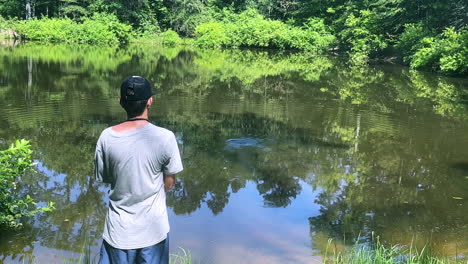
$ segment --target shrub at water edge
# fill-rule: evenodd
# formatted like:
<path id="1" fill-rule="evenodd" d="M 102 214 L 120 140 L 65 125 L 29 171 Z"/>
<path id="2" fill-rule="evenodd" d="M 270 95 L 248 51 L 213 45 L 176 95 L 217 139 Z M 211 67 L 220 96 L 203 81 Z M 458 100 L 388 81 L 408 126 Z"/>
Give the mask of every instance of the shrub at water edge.
<path id="1" fill-rule="evenodd" d="M 82 23 L 78 23 L 68 18 L 45 18 L 18 21 L 14 27 L 17 32 L 25 39 L 53 42 L 73 42 L 98 44 L 111 43 L 126 42 L 130 39 L 131 33 L 131 26 L 120 23 L 115 15 L 97 13 L 89 18 L 84 18 Z"/>
<path id="2" fill-rule="evenodd" d="M 209 22 L 203 23 L 197 26 L 195 30 L 196 30 L 196 36 L 198 36 L 196 40 L 195 39 L 195 44 L 202 47 L 218 47 L 227 46 L 230 44 L 230 40 L 227 35 L 225 29 L 225 25 L 218 21 L 211 21 Z"/>
<path id="3" fill-rule="evenodd" d="M 177 45 L 181 43 L 182 41 L 182 40 L 178 34 L 174 31 L 170 29 L 160 34 L 159 37 L 163 45 L 172 47 Z"/>
<path id="4" fill-rule="evenodd" d="M 335 38 L 330 32 L 324 23 L 322 19 L 314 18 L 309 19 L 303 27 L 296 27 L 277 20 L 266 19 L 254 9 L 249 9 L 239 14 L 235 14 L 225 9 L 221 21 L 211 21 L 197 25 L 195 34 L 196 36 L 195 44 L 202 47 L 218 47 L 222 46 L 231 47 L 255 47 L 268 48 L 291 49 L 322 51 L 330 48 L 335 42 Z"/>
<path id="5" fill-rule="evenodd" d="M 51 202 L 45 207 L 37 207 L 33 199 L 28 195 L 23 195 L 20 190 L 18 183 L 23 175 L 30 170 L 33 165 L 31 159 L 32 152 L 28 141 L 24 140 L 18 140 L 7 149 L 0 152 L 0 225 L 6 225 L 12 227 L 16 227 L 22 225 L 17 221 L 22 217 L 27 217 L 32 216 L 40 212 L 51 211 L 53 208 L 53 203 Z"/>
<path id="6" fill-rule="evenodd" d="M 411 58 L 410 65 L 412 68 L 433 70 L 449 74 L 464 75 L 468 75 L 468 29 L 464 29 L 457 31 L 453 28 L 446 28 L 443 33 L 435 37 L 426 37 L 422 39 L 414 54 Z"/>
<path id="7" fill-rule="evenodd" d="M 369 10 L 361 10 L 356 14 L 352 13 L 346 17 L 343 29 L 338 34 L 342 45 L 349 49 L 348 53 L 353 63 L 361 64 L 388 46 L 384 36 L 380 32 L 375 13 Z"/>
<path id="8" fill-rule="evenodd" d="M 397 41 L 395 47 L 400 50 L 403 56 L 404 63 L 410 63 L 413 56 L 417 50 L 423 47 L 422 43 L 422 39 L 434 35 L 421 23 L 416 24 L 406 24 L 404 32 L 400 36 Z"/>

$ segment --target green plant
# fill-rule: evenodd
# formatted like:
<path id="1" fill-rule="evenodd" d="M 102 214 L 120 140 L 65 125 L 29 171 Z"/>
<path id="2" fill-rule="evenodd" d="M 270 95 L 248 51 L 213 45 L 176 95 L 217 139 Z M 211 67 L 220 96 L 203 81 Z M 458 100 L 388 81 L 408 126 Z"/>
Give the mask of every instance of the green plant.
<path id="1" fill-rule="evenodd" d="M 350 55 L 352 62 L 359 64 L 367 60 L 378 52 L 387 47 L 387 43 L 384 37 L 380 32 L 374 12 L 369 10 L 360 10 L 357 16 L 352 13 L 348 15 L 345 21 L 343 30 L 339 34 L 343 42 L 350 47 L 350 51 L 347 53 Z"/>
<path id="2" fill-rule="evenodd" d="M 125 42 L 129 41 L 131 34 L 131 26 L 120 23 L 115 15 L 99 13 L 95 13 L 91 18 L 84 18 L 82 23 L 78 23 L 68 18 L 46 18 L 26 20 L 19 21 L 14 28 L 24 39 L 51 42 L 72 42 L 98 44 Z"/>
<path id="3" fill-rule="evenodd" d="M 122 24 L 124 23 L 119 22 L 118 17 L 113 14 L 99 13 L 95 13 L 90 19 L 84 20 L 92 25 L 90 26 L 97 25 L 105 25 L 105 30 L 113 34 L 116 38 L 118 42 L 128 42 L 130 38 L 132 29 L 130 25 Z"/>
<path id="4" fill-rule="evenodd" d="M 195 30 L 196 37 L 197 37 L 194 43 L 198 46 L 205 47 L 219 47 L 224 46 L 229 44 L 230 40 L 226 34 L 224 25 L 220 22 L 214 21 L 204 23 L 197 26 Z"/>
<path id="5" fill-rule="evenodd" d="M 175 46 L 181 43 L 182 41 L 182 40 L 176 32 L 172 30 L 168 30 L 160 34 L 161 42 L 163 45 L 170 46 Z"/>
<path id="6" fill-rule="evenodd" d="M 406 24 L 404 32 L 400 36 L 395 46 L 397 48 L 401 51 L 404 57 L 405 62 L 408 63 L 411 61 L 412 57 L 419 49 L 423 47 L 422 40 L 426 37 L 430 36 L 432 34 L 423 26 L 422 22 L 417 24 Z"/>
<path id="7" fill-rule="evenodd" d="M 157 38 L 158 34 L 160 34 L 161 30 L 158 24 L 145 20 L 147 21 L 143 21 L 141 25 L 138 29 L 136 33 L 136 38 L 142 40 L 153 40 Z"/>
<path id="8" fill-rule="evenodd" d="M 184 248 L 179 247 L 179 250 L 182 252 L 178 254 L 171 254 L 170 257 L 170 264 L 192 264 L 193 262 L 191 254 L 188 250 L 182 249 Z"/>
<path id="9" fill-rule="evenodd" d="M 247 9 L 246 11 L 236 14 L 228 10 L 224 10 L 219 21 L 213 21 L 201 24 L 196 27 L 196 37 L 195 44 L 199 46 L 208 47 L 230 46 L 231 47 L 254 47 L 269 48 L 290 49 L 309 50 L 318 52 L 329 49 L 335 42 L 335 37 L 332 35 L 322 19 L 314 18 L 309 19 L 302 28 L 290 25 L 278 20 L 267 19 L 254 9 Z"/>
<path id="10" fill-rule="evenodd" d="M 7 149 L 0 152 L 0 224 L 15 227 L 22 225 L 17 221 L 22 217 L 29 217 L 41 212 L 51 211 L 54 207 L 53 201 L 49 203 L 46 207 L 38 207 L 32 197 L 21 194 L 21 189 L 18 183 L 26 172 L 30 171 L 33 164 L 31 160 L 32 151 L 30 149 L 30 143 L 26 140 L 18 140 Z"/>
<path id="11" fill-rule="evenodd" d="M 349 249 L 339 250 L 335 247 L 332 239 L 329 240 L 326 248 L 323 263 L 328 264 L 346 264 L 350 263 L 357 264 L 391 264 L 395 263 L 406 264 L 439 264 L 462 263 L 459 261 L 448 258 L 431 256 L 430 248 L 426 246 L 418 250 L 414 245 L 404 246 L 395 245 L 387 248 L 380 240 L 379 237 L 375 238 L 373 237 L 371 242 L 364 244 L 357 243 Z"/>
<path id="12" fill-rule="evenodd" d="M 441 35 L 434 37 L 426 37 L 422 39 L 421 46 L 414 54 L 411 59 L 410 66 L 413 68 L 428 69 L 442 72 L 450 74 L 468 74 L 468 29 L 464 29 L 457 31 L 453 28 L 447 28 Z"/>
<path id="13" fill-rule="evenodd" d="M 3 29 L 7 28 L 6 27 L 6 22 L 7 22 L 1 15 L 0 17 L 0 30 Z"/>
<path id="14" fill-rule="evenodd" d="M 323 19 L 317 18 L 309 18 L 302 28 L 291 28 L 290 35 L 294 36 L 291 40 L 291 47 L 304 50 L 321 51 L 326 50 L 336 43 L 336 37 L 331 33 L 329 28 L 325 24 Z"/>

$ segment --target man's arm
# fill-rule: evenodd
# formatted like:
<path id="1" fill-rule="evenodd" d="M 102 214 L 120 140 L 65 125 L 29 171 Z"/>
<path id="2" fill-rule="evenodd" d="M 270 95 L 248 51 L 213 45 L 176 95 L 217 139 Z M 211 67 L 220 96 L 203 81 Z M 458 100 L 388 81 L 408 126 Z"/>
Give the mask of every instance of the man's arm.
<path id="1" fill-rule="evenodd" d="M 96 145 L 95 154 L 94 168 L 95 174 L 95 179 L 99 182 L 106 182 L 106 178 L 104 173 L 104 169 L 103 156 L 101 143 L 100 139 L 99 139 Z"/>
<path id="2" fill-rule="evenodd" d="M 95 174 L 95 178 L 97 182 L 108 183 L 112 183 L 112 180 L 106 172 L 104 159 L 103 144 L 102 140 L 101 135 L 96 145 L 95 155 L 94 168 Z"/>
<path id="3" fill-rule="evenodd" d="M 165 191 L 167 192 L 171 190 L 174 187 L 175 183 L 176 174 L 171 174 L 173 175 L 164 175 L 164 183 Z"/>
<path id="4" fill-rule="evenodd" d="M 170 191 L 174 187 L 175 183 L 176 174 L 183 170 L 182 163 L 175 135 L 171 132 L 170 136 L 166 144 L 165 151 L 165 163 L 163 167 L 163 175 L 164 185 L 166 192 Z"/>

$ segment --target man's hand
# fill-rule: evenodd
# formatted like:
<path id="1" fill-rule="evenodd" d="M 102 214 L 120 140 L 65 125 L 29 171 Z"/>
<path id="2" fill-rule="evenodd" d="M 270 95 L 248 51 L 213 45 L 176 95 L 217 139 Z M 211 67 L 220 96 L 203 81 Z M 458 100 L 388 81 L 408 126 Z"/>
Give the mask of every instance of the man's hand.
<path id="1" fill-rule="evenodd" d="M 173 175 L 164 175 L 164 183 L 165 191 L 167 192 L 171 190 L 174 186 L 175 182 L 175 179 L 176 175 L 175 174 Z"/>

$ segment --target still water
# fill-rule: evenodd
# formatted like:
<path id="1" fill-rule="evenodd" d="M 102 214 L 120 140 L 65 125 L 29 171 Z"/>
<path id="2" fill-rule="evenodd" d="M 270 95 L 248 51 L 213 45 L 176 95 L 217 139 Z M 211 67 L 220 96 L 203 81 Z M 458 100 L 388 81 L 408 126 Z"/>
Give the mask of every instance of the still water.
<path id="1" fill-rule="evenodd" d="M 128 75 L 142 75 L 152 80 L 158 93 L 150 114 L 153 123 L 176 132 L 185 167 L 168 199 L 171 227 L 171 252 L 178 253 L 180 247 L 190 251 L 197 263 L 319 263 L 330 237 L 337 248 L 345 248 L 357 243 L 365 243 L 378 236 L 385 245 L 428 245 L 435 255 L 460 256 L 468 253 L 468 79 L 444 77 L 433 73 L 424 73 L 393 65 L 351 66 L 338 58 L 299 53 L 282 53 L 258 50 L 198 50 L 142 45 L 110 47 L 24 44 L 0 47 L 0 144 L 3 149 L 15 139 L 26 138 L 32 142 L 37 172 L 22 179 L 20 189 L 41 201 L 55 201 L 56 210 L 25 221 L 24 230 L 0 233 L 0 262 L 9 263 L 25 262 L 46 263 L 76 262 L 88 244 L 93 258 L 98 254 L 107 202 L 107 186 L 96 183 L 92 175 L 95 142 L 103 129 L 124 120 L 125 114 L 118 104 L 119 84 Z"/>

